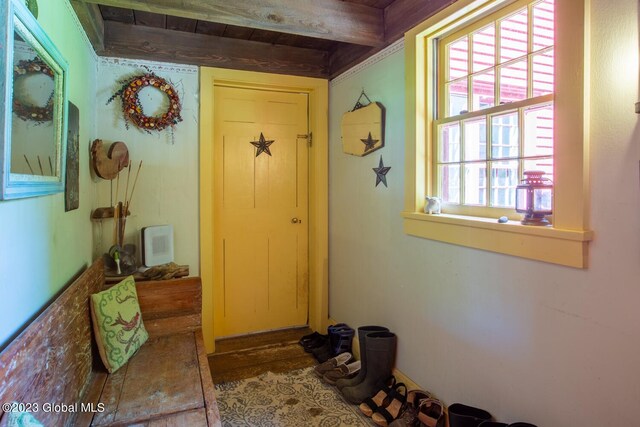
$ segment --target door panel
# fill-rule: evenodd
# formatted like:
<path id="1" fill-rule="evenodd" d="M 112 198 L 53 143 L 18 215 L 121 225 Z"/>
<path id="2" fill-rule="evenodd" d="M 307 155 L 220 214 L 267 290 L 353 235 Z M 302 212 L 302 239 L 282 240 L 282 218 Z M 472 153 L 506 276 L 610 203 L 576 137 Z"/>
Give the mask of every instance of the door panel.
<path id="1" fill-rule="evenodd" d="M 306 324 L 308 312 L 308 148 L 306 139 L 297 137 L 308 133 L 307 95 L 303 94 L 224 87 L 215 87 L 214 92 L 215 105 L 214 160 L 214 327 L 215 337 L 220 337 Z M 259 141 L 261 133 L 266 141 L 274 141 L 268 148 L 271 154 L 263 152 L 256 157 L 257 149 L 250 141 Z"/>

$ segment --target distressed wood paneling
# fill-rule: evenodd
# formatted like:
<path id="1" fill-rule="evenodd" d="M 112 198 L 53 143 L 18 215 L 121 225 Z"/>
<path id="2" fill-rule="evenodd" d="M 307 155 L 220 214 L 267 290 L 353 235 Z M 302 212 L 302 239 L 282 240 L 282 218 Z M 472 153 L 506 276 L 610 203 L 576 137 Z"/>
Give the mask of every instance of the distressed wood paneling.
<path id="1" fill-rule="evenodd" d="M 151 339 L 141 347 L 137 354 L 120 370 L 115 372 L 125 371 L 123 375 L 110 375 L 104 388 L 111 392 L 100 401 L 106 405 L 102 421 L 94 420 L 93 425 L 98 426 L 107 424 L 111 422 L 133 424 L 137 422 L 193 409 L 204 408 L 205 404 L 201 385 L 200 368 L 194 333 L 182 333 Z"/>
<path id="2" fill-rule="evenodd" d="M 0 402 L 29 402 L 38 404 L 37 419 L 47 426 L 127 425 L 154 426 L 221 426 L 201 333 L 201 283 L 199 278 L 144 282 L 137 284 L 142 316 L 153 328 L 157 321 L 164 330 L 153 335 L 129 361 L 126 365 L 111 375 L 106 373 L 97 354 L 92 335 L 89 296 L 105 288 L 103 263 L 101 257 L 51 303 L 0 355 Z M 44 403 L 72 405 L 76 402 L 90 404 L 97 409 L 98 402 L 105 404 L 105 411 L 93 413 L 84 411 L 46 410 Z M 0 425 L 6 425 L 5 414 L 0 411 Z"/>
<path id="3" fill-rule="evenodd" d="M 390 44 L 402 37 L 406 31 L 410 29 L 447 6 L 454 3 L 457 0 L 396 0 L 384 9 L 385 42 Z"/>
<path id="4" fill-rule="evenodd" d="M 69 0 L 84 29 L 95 51 L 99 54 L 104 48 L 104 25 L 103 18 L 98 5 L 94 4 L 88 4 L 81 0 Z"/>
<path id="5" fill-rule="evenodd" d="M 130 9 L 114 7 L 108 6 L 103 4 L 103 2 L 95 2 L 100 4 L 100 8 L 102 16 L 105 21 L 114 21 L 123 23 L 128 24 L 134 24 L 135 22 L 134 11 Z M 84 0 L 86 3 L 90 3 Z"/>
<path id="6" fill-rule="evenodd" d="M 180 31 L 191 32 L 195 32 L 196 27 L 197 23 L 197 20 L 175 16 L 166 16 L 166 29 Z"/>
<path id="7" fill-rule="evenodd" d="M 209 425 L 216 425 L 221 422 L 219 411 L 215 398 L 215 391 L 213 381 L 211 375 L 205 347 L 202 332 L 198 330 L 195 334 L 197 354 L 198 352 L 199 367 L 201 375 L 202 386 L 206 409 L 206 414 Z"/>
<path id="8" fill-rule="evenodd" d="M 382 48 L 373 48 L 362 46 L 345 44 L 338 47 L 331 54 L 329 60 L 330 78 L 333 78 L 377 52 Z"/>
<path id="9" fill-rule="evenodd" d="M 329 51 L 335 48 L 340 43 L 334 41 L 300 36 L 292 34 L 280 33 L 276 42 L 277 44 L 288 45 L 318 50 Z"/>
<path id="10" fill-rule="evenodd" d="M 331 53 L 329 60 L 330 78 L 333 78 L 403 37 L 405 32 L 451 4 L 455 3 L 456 0 L 396 0 L 384 9 L 385 41 L 383 45 L 370 48 L 354 45 L 345 44 L 338 47 Z"/>
<path id="11" fill-rule="evenodd" d="M 39 404 L 38 419 L 45 425 L 56 426 L 73 425 L 76 414 L 62 411 L 44 411 L 42 405 L 46 403 L 73 403 L 81 400 L 91 381 L 94 355 L 89 306 L 89 296 L 93 293 L 99 292 L 104 282 L 104 275 L 102 263 L 98 261 L 74 282 L 0 354 L 0 402 L 30 402 Z"/>
<path id="12" fill-rule="evenodd" d="M 280 33 L 272 31 L 254 29 L 249 39 L 253 41 L 257 41 L 267 43 L 275 43 L 278 38 Z"/>
<path id="13" fill-rule="evenodd" d="M 369 6 L 374 7 L 379 9 L 383 9 L 392 3 L 393 3 L 394 0 L 343 0 L 345 1 Z"/>
<path id="14" fill-rule="evenodd" d="M 111 56 L 162 61 L 198 65 L 314 77 L 328 77 L 328 53 L 308 49 L 266 44 L 264 43 L 158 29 L 140 26 L 129 26 L 113 22 L 105 22 L 105 56 Z"/>
<path id="15" fill-rule="evenodd" d="M 167 15 L 156 14 L 148 12 L 140 11 L 134 11 L 134 16 L 136 25 L 141 25 L 154 27 L 159 28 L 167 28 Z"/>
<path id="16" fill-rule="evenodd" d="M 223 34 L 224 37 L 234 38 L 237 39 L 248 40 L 254 32 L 254 28 L 236 26 L 232 25 L 227 25 Z"/>
<path id="17" fill-rule="evenodd" d="M 201 329 L 201 314 L 192 314 L 194 315 L 173 316 L 175 317 L 156 319 L 144 319 L 145 327 L 150 337 L 154 337 L 173 334 L 182 331 L 189 331 L 194 332 Z"/>
<path id="18" fill-rule="evenodd" d="M 198 20 L 196 27 L 196 33 L 217 36 L 222 36 L 224 33 L 227 26 L 226 24 L 222 24 L 205 21 Z"/>
<path id="19" fill-rule="evenodd" d="M 250 0 L 211 0 L 207 1 L 195 0 L 87 0 L 88 2 L 123 8 L 132 9 L 240 26 L 295 34 L 350 43 L 374 46 L 382 44 L 384 40 L 383 10 L 365 5 L 337 0 L 319 0 L 302 2 L 298 0 L 264 0 L 260 1 Z"/>
<path id="20" fill-rule="evenodd" d="M 93 405 L 94 408 L 99 401 L 99 400 L 108 376 L 107 372 L 99 371 L 94 367 L 94 374 L 85 394 L 81 401 L 86 405 Z M 82 411 L 77 414 L 75 422 L 75 426 L 90 426 L 95 412 L 87 411 Z M 94 354 L 94 365 L 101 364 L 99 360 L 99 354 Z"/>
<path id="21" fill-rule="evenodd" d="M 192 427 L 203 426 L 207 426 L 207 412 L 203 409 L 195 409 L 197 410 L 188 411 L 164 417 L 160 419 L 151 420 L 148 424 L 144 424 L 144 427 L 183 427 L 187 426 Z"/>
<path id="22" fill-rule="evenodd" d="M 136 288 L 141 309 L 145 322 L 148 320 L 172 317 L 179 315 L 200 314 L 201 310 L 202 302 L 200 278 L 196 277 L 188 277 L 187 278 L 159 281 L 148 281 L 136 283 Z"/>

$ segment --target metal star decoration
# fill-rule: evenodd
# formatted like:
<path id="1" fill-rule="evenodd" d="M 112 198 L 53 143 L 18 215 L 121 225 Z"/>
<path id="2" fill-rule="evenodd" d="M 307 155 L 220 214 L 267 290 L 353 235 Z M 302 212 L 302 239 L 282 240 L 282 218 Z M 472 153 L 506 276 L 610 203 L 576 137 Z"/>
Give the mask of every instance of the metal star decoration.
<path id="1" fill-rule="evenodd" d="M 376 187 L 378 186 L 381 181 L 387 188 L 387 186 L 386 175 L 392 167 L 386 167 L 384 166 L 382 156 L 380 156 L 379 167 L 375 168 L 372 168 L 373 170 L 376 174 Z"/>
<path id="2" fill-rule="evenodd" d="M 257 148 L 256 155 L 257 158 L 260 154 L 264 152 L 270 156 L 271 156 L 271 153 L 269 149 L 269 146 L 275 142 L 274 140 L 265 140 L 263 133 L 261 132 L 260 136 L 258 141 L 250 141 L 252 142 L 249 142 Z"/>
<path id="3" fill-rule="evenodd" d="M 365 149 L 364 151 L 366 152 L 373 149 L 375 145 L 379 140 L 375 139 L 372 138 L 371 132 L 369 132 L 368 137 L 365 139 L 361 139 L 361 140 L 365 145 Z"/>

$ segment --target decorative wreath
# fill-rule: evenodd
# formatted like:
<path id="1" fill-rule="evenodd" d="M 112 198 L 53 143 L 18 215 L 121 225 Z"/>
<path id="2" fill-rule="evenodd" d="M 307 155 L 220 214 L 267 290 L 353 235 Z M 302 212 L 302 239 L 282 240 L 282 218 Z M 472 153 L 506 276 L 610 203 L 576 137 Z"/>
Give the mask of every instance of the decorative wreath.
<path id="1" fill-rule="evenodd" d="M 120 97 L 122 101 L 122 107 L 127 127 L 129 121 L 137 127 L 149 133 L 153 130 L 160 131 L 168 127 L 173 127 L 182 120 L 180 113 L 181 109 L 180 99 L 176 90 L 171 84 L 148 69 L 147 73 L 135 76 L 122 81 L 123 85 L 107 102 L 107 105 L 116 98 Z M 139 97 L 140 91 L 146 87 L 153 87 L 163 92 L 169 98 L 169 107 L 164 113 L 158 116 L 147 116 L 143 112 Z"/>
<path id="2" fill-rule="evenodd" d="M 45 107 L 29 104 L 21 99 L 15 91 L 13 98 L 13 112 L 20 118 L 25 121 L 31 120 L 42 123 L 53 120 L 53 99 L 54 91 L 52 90 Z M 54 73 L 52 69 L 37 56 L 31 60 L 21 60 L 14 68 L 13 76 L 14 80 L 14 87 L 17 80 L 33 74 L 43 74 L 54 79 Z"/>

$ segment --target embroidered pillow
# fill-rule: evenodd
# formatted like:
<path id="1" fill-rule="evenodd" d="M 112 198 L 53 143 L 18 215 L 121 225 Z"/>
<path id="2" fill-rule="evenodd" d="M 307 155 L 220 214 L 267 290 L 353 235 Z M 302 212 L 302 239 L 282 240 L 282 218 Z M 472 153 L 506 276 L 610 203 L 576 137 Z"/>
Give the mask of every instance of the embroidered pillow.
<path id="1" fill-rule="evenodd" d="M 134 278 L 130 276 L 111 288 L 91 296 L 91 312 L 96 340 L 102 361 L 111 374 L 124 365 L 149 337 L 144 326 L 138 301 Z"/>

